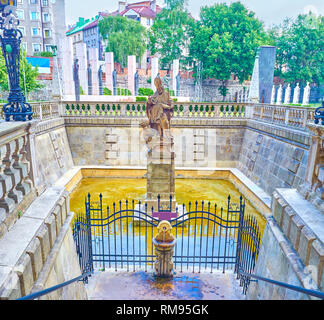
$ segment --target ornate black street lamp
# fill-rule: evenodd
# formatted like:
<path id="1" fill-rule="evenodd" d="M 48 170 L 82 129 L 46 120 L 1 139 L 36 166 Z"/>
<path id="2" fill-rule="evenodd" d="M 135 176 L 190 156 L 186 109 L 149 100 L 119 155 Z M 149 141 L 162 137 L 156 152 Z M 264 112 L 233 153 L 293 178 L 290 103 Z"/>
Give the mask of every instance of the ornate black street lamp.
<path id="1" fill-rule="evenodd" d="M 18 28 L 19 22 L 16 10 L 16 0 L 0 0 L 0 38 L 2 50 L 6 65 L 10 88 L 8 103 L 3 106 L 4 117 L 6 121 L 23 121 L 32 120 L 33 113 L 32 108 L 26 101 L 26 99 L 20 87 L 20 52 L 21 40 L 23 36 L 21 32 Z"/>

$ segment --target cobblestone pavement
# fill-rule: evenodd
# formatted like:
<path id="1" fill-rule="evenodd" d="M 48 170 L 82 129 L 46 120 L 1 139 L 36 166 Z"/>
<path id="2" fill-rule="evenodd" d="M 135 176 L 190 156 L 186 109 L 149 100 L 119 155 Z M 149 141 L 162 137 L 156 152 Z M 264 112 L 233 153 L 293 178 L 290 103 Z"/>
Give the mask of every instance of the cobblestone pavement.
<path id="1" fill-rule="evenodd" d="M 224 275 L 222 272 L 196 274 L 188 273 L 176 274 L 172 280 L 155 280 L 151 273 L 140 272 L 132 273 L 107 271 L 105 272 L 97 272 L 90 279 L 87 289 L 89 300 L 244 300 L 245 298 L 233 272 L 229 271 Z"/>

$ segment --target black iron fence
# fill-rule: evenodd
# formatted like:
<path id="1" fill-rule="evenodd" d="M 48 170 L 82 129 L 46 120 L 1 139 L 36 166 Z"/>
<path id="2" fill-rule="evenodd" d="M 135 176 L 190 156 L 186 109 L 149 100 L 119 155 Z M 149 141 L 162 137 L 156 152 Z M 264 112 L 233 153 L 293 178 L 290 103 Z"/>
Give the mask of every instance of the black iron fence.
<path id="1" fill-rule="evenodd" d="M 237 273 L 245 293 L 249 284 L 250 278 L 239 274 L 239 269 L 248 272 L 253 271 L 258 254 L 261 239 L 256 220 L 250 217 L 245 218 L 245 202 L 241 196 L 239 204 L 234 204 L 229 196 L 226 209 L 201 201 L 177 207 L 177 218 L 170 220 L 173 234 L 177 240 L 173 256 L 175 270 L 179 272 L 197 272 L 208 271 L 212 273 L 217 270 L 224 272 L 231 270 Z M 99 201 L 93 202 L 89 194 L 85 202 L 86 213 L 77 215 L 73 225 L 73 232 L 82 272 L 110 269 L 130 271 L 153 271 L 155 256 L 153 240 L 157 233 L 157 227 L 160 221 L 153 212 L 153 208 L 149 209 L 147 205 L 141 202 L 130 201 L 115 203 L 110 207 L 104 208 L 102 195 L 99 196 Z"/>

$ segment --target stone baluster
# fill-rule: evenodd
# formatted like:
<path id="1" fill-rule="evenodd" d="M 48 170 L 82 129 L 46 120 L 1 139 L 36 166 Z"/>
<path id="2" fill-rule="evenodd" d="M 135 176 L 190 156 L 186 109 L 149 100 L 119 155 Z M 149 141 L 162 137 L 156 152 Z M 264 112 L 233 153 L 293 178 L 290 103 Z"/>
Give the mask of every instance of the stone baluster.
<path id="1" fill-rule="evenodd" d="M 0 159 L 1 163 L 0 178 L 2 188 L 2 192 L 0 202 L 0 207 L 4 209 L 8 215 L 12 211 L 13 211 L 15 207 L 16 202 L 12 196 L 12 192 L 14 188 L 14 180 L 11 175 L 10 168 L 12 164 L 11 161 L 13 161 L 12 157 L 11 157 L 13 145 L 16 142 L 12 141 L 14 142 L 6 144 L 0 147 Z"/>
<path id="2" fill-rule="evenodd" d="M 29 177 L 30 169 L 30 164 L 27 159 L 26 157 L 27 153 L 26 149 L 27 147 L 28 140 L 27 136 L 25 136 L 18 139 L 17 138 L 18 153 L 13 156 L 14 160 L 13 168 L 20 171 L 20 179 L 21 180 L 17 181 L 16 188 L 16 190 L 19 191 L 25 196 L 31 191 L 32 184 L 33 184 Z"/>

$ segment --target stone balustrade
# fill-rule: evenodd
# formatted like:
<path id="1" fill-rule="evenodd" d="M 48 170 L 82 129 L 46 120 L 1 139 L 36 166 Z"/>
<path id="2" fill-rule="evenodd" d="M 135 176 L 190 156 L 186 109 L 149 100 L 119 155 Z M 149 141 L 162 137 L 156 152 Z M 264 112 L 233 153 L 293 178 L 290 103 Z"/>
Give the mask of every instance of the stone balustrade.
<path id="1" fill-rule="evenodd" d="M 257 119 L 263 121 L 297 128 L 306 129 L 307 122 L 314 121 L 315 108 L 300 107 L 279 105 L 272 105 L 255 104 L 253 107 L 253 119 Z"/>
<path id="2" fill-rule="evenodd" d="M 4 235 L 17 220 L 34 199 L 35 195 L 32 178 L 29 150 L 29 134 L 30 124 L 8 123 L 1 124 L 0 149 L 0 233 L 0 238 Z"/>
<path id="3" fill-rule="evenodd" d="M 144 102 L 129 103 L 115 102 L 108 102 L 104 103 L 100 102 L 78 103 L 71 101 L 67 101 L 62 104 L 65 105 L 65 110 L 64 115 L 70 117 L 90 116 L 91 117 L 126 117 L 130 118 L 134 117 L 139 118 L 146 118 L 146 103 Z M 240 118 L 238 119 L 246 118 L 246 109 L 249 105 L 241 103 L 236 104 L 230 103 L 187 103 L 173 103 L 174 111 L 174 118 Z"/>
<path id="4" fill-rule="evenodd" d="M 193 103 L 188 102 L 180 103 L 173 103 L 175 119 L 188 118 L 195 118 L 199 119 L 203 118 L 232 119 L 255 119 L 266 122 L 286 126 L 293 127 L 297 129 L 306 129 L 307 123 L 314 120 L 315 108 L 296 107 L 279 105 L 272 105 L 241 103 Z M 120 117 L 135 118 L 146 118 L 146 111 L 145 102 L 138 102 L 134 103 L 124 102 L 108 102 L 104 103 L 100 102 L 82 102 L 78 103 L 74 101 L 66 101 L 62 103 L 63 115 L 69 117 L 101 117 L 116 118 Z"/>
<path id="5" fill-rule="evenodd" d="M 60 103 L 56 102 L 51 102 L 47 101 L 49 102 L 41 102 L 29 103 L 32 107 L 33 113 L 33 119 L 38 120 L 45 120 L 54 118 L 60 116 Z M 3 112 L 2 108 L 0 108 L 0 119 L 4 119 Z"/>

